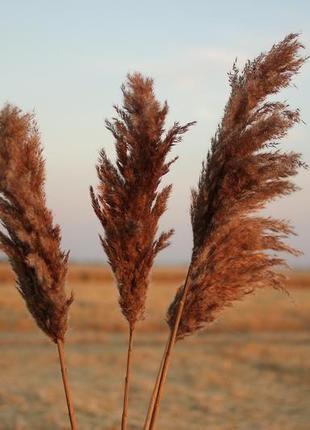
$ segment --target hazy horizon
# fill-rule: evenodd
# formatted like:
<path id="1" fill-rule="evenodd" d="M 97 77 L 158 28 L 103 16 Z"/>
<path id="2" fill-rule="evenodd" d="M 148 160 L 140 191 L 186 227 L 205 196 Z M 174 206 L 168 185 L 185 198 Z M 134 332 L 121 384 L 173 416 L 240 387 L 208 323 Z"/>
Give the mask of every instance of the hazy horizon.
<path id="1" fill-rule="evenodd" d="M 101 228 L 91 208 L 88 186 L 97 184 L 95 165 L 100 148 L 104 147 L 110 157 L 114 157 L 113 138 L 105 128 L 104 119 L 113 117 L 113 104 L 121 104 L 120 86 L 128 73 L 136 70 L 154 78 L 156 94 L 161 101 L 167 100 L 170 107 L 167 128 L 174 121 L 186 122 L 197 119 L 197 125 L 186 134 L 182 143 L 173 149 L 172 157 L 177 154 L 180 158 L 172 167 L 164 182 L 175 184 L 167 211 L 160 225 L 161 229 L 176 228 L 171 246 L 158 256 L 157 264 L 187 264 L 191 251 L 191 230 L 189 212 L 191 187 L 195 186 L 210 143 L 222 114 L 229 92 L 227 74 L 237 56 L 239 67 L 285 37 L 289 32 L 302 32 L 301 40 L 306 46 L 305 55 L 310 53 L 310 35 L 309 31 L 310 3 L 303 1 L 292 2 L 285 1 L 250 3 L 243 1 L 209 4 L 200 0 L 191 5 L 184 1 L 129 4 L 123 1 L 111 4 L 105 1 L 75 2 L 47 2 L 29 1 L 16 7 L 15 2 L 3 4 L 0 19 L 0 43 L 2 55 L 0 78 L 2 89 L 0 96 L 1 105 L 9 101 L 28 111 L 35 111 L 42 137 L 47 171 L 46 187 L 48 203 L 62 229 L 64 249 L 70 249 L 72 261 L 106 262 L 98 237 Z M 299 258 L 289 257 L 289 263 L 294 267 L 310 267 L 310 230 L 308 226 L 310 218 L 310 171 L 303 171 L 296 178 L 296 182 L 303 190 L 273 203 L 267 210 L 270 215 L 291 220 L 298 235 L 289 241 L 305 253 Z M 283 91 L 277 98 L 288 102 L 293 107 L 299 107 L 304 122 L 296 126 L 282 142 L 283 148 L 303 153 L 305 162 L 310 162 L 309 128 L 310 118 L 310 75 L 308 62 L 293 82 L 296 86 Z"/>

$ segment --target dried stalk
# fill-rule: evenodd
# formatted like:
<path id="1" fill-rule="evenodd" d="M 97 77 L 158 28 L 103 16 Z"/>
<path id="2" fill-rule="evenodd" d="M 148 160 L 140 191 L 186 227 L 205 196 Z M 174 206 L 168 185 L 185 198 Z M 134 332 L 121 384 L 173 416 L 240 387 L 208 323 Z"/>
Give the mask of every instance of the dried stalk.
<path id="1" fill-rule="evenodd" d="M 129 331 L 128 350 L 127 356 L 126 373 L 125 377 L 124 394 L 123 408 L 122 421 L 122 429 L 127 429 L 128 413 L 129 391 L 130 380 L 131 374 L 131 359 L 133 343 L 133 331 L 130 327 Z"/>
<path id="2" fill-rule="evenodd" d="M 117 156 L 116 165 L 112 164 L 102 149 L 97 169 L 99 181 L 97 197 L 92 187 L 90 189 L 93 208 L 104 229 L 104 237 L 100 236 L 101 243 L 107 255 L 118 286 L 120 307 L 129 324 L 130 334 L 129 343 L 132 341 L 136 323 L 143 318 L 150 271 L 156 254 L 166 247 L 173 232 L 172 230 L 162 234 L 156 239 L 159 218 L 164 213 L 171 190 L 171 185 L 157 191 L 162 178 L 169 170 L 170 166 L 177 158 L 167 162 L 166 157 L 174 145 L 181 141 L 181 137 L 193 123 L 180 126 L 177 122 L 164 135 L 164 127 L 168 109 L 167 102 L 162 107 L 156 99 L 153 90 L 153 81 L 137 73 L 128 76 L 127 84 L 122 86 L 124 100 L 122 108 L 115 107 L 118 117 L 111 122 L 106 121 L 107 128 L 114 136 Z M 127 428 L 129 382 L 131 361 L 131 349 L 129 346 L 124 392 L 124 406 L 122 424 L 122 430 Z"/>
<path id="3" fill-rule="evenodd" d="M 189 288 L 189 281 L 190 271 L 191 265 L 189 268 L 184 285 L 184 293 L 182 298 L 179 303 L 178 314 L 177 312 L 175 324 L 170 332 L 160 367 L 157 377 L 153 393 L 150 402 L 147 415 L 144 426 L 144 430 L 152 429 L 155 424 L 156 419 L 159 413 L 159 409 L 160 401 L 162 397 L 165 380 L 166 380 L 172 356 L 172 351 L 176 341 L 178 329 L 185 303 L 187 292 Z"/>
<path id="4" fill-rule="evenodd" d="M 63 346 L 65 333 L 67 329 L 68 310 L 73 298 L 66 295 L 65 286 L 68 255 L 63 252 L 60 247 L 61 238 L 60 227 L 54 224 L 52 214 L 47 208 L 44 189 L 45 179 L 45 169 L 38 129 L 33 114 L 24 114 L 17 108 L 7 104 L 0 113 L 0 218 L 4 231 L 0 231 L 0 250 L 7 254 L 10 263 L 17 277 L 17 288 L 24 300 L 28 309 L 39 327 L 54 343 L 61 346 L 60 364 L 63 368 L 64 351 Z M 73 407 L 66 397 L 72 428 L 76 429 Z M 67 394 L 67 384 L 64 378 L 65 389 Z"/>
<path id="5" fill-rule="evenodd" d="M 165 348 L 164 354 L 161 361 L 156 380 L 152 393 L 148 409 L 147 414 L 144 425 L 143 430 L 147 430 L 149 427 L 153 413 L 155 404 L 157 397 L 159 386 L 161 380 L 163 368 L 165 362 L 167 349 L 168 347 L 171 336 L 169 336 L 168 341 Z"/>
<path id="6" fill-rule="evenodd" d="M 77 423 L 74 408 L 71 390 L 69 384 L 66 364 L 65 363 L 64 343 L 62 340 L 58 339 L 57 341 L 57 345 L 58 351 L 61 370 L 62 377 L 65 393 L 67 404 L 69 416 L 71 427 L 71 429 L 77 429 Z"/>
<path id="7" fill-rule="evenodd" d="M 189 273 L 184 285 L 179 289 L 168 311 L 168 323 L 171 330 L 164 358 L 164 365 L 159 377 L 158 388 L 151 417 L 146 418 L 150 425 L 144 430 L 153 430 L 158 413 L 160 401 L 171 357 L 171 352 L 176 341 L 190 335 L 215 320 L 219 313 L 235 301 L 243 298 L 258 288 L 266 287 L 283 288 L 284 276 L 274 270 L 277 265 L 286 265 L 283 259 L 267 252 L 285 252 L 298 255 L 297 251 L 282 241 L 294 232 L 286 221 L 252 215 L 273 199 L 289 194 L 298 188 L 288 179 L 295 175 L 300 167 L 306 167 L 298 153 L 282 153 L 278 150 L 269 151 L 278 144 L 273 141 L 283 138 L 291 127 L 300 121 L 299 110 L 292 111 L 285 103 L 265 101 L 267 97 L 288 86 L 293 75 L 297 74 L 306 59 L 298 55 L 301 47 L 297 34 L 290 34 L 266 54 L 262 54 L 253 61 L 248 61 L 241 75 L 235 65 L 230 75 L 231 93 L 222 121 L 212 142 L 211 150 L 203 167 L 197 190 L 193 190 L 191 211 L 194 243 Z"/>

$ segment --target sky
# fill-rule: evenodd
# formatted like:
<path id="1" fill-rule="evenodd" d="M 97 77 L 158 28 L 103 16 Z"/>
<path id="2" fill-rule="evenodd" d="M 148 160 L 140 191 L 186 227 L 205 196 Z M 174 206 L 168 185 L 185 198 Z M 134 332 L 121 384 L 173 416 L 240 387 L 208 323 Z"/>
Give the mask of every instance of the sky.
<path id="1" fill-rule="evenodd" d="M 95 166 L 100 148 L 104 147 L 109 157 L 114 158 L 113 138 L 105 128 L 104 119 L 113 117 L 113 105 L 122 103 L 120 87 L 128 72 L 138 71 L 154 79 L 156 96 L 162 101 L 167 100 L 170 107 L 167 123 L 167 128 L 175 121 L 182 123 L 197 119 L 197 123 L 172 152 L 179 157 L 162 184 L 173 183 L 174 187 L 167 211 L 160 223 L 160 229 L 175 228 L 175 233 L 171 246 L 160 254 L 156 261 L 160 264 L 185 264 L 191 255 L 192 239 L 189 211 L 191 188 L 195 186 L 212 137 L 221 118 L 229 93 L 227 74 L 236 58 L 240 66 L 285 37 L 289 32 L 300 32 L 302 42 L 306 45 L 305 55 L 310 55 L 310 1 L 203 1 L 91 1 L 9 1 L 0 0 L 0 48 L 1 56 L 0 79 L 0 104 L 10 102 L 27 111 L 35 111 L 41 134 L 47 171 L 46 189 L 48 204 L 62 228 L 63 248 L 71 250 L 71 260 L 76 261 L 103 262 L 107 261 L 97 239 L 101 228 L 91 208 L 88 187 L 97 184 Z M 310 267 L 310 171 L 304 171 L 295 178 L 302 190 L 269 206 L 266 214 L 291 220 L 298 234 L 289 241 L 305 253 L 301 258 L 289 258 L 290 265 L 298 267 Z M 283 148 L 303 153 L 305 161 L 310 163 L 309 126 L 310 122 L 310 62 L 294 80 L 295 85 L 279 94 L 279 99 L 288 101 L 292 107 L 299 107 L 304 122 L 294 128 L 283 142 Z"/>

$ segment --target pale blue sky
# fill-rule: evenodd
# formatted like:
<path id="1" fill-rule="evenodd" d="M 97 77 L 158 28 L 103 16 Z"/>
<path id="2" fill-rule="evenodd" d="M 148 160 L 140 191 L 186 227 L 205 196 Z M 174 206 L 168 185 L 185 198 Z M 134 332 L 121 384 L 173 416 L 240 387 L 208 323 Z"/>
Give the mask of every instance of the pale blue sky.
<path id="1" fill-rule="evenodd" d="M 310 54 L 310 3 L 306 1 L 219 1 L 215 2 L 201 1 L 131 1 L 9 1 L 0 0 L 0 50 L 1 54 L 0 81 L 0 103 L 12 102 L 27 110 L 36 110 L 47 161 L 47 188 L 48 202 L 63 230 L 63 246 L 71 251 L 72 259 L 104 260 L 97 238 L 100 227 L 90 207 L 88 185 L 97 183 L 94 166 L 101 146 L 113 157 L 113 140 L 104 127 L 104 118 L 110 118 L 113 113 L 112 105 L 121 101 L 120 86 L 129 71 L 137 70 L 154 78 L 156 93 L 161 100 L 167 99 L 170 106 L 169 122 L 197 120 L 198 124 L 175 150 L 180 157 L 165 180 L 175 184 L 168 211 L 161 222 L 162 228 L 176 227 L 172 246 L 161 254 L 157 261 L 163 263 L 182 263 L 188 260 L 191 250 L 191 233 L 188 209 L 190 188 L 195 185 L 212 136 L 221 117 L 228 94 L 227 74 L 236 56 L 241 66 L 247 58 L 252 58 L 291 32 L 302 32 L 301 38 Z M 310 172 L 304 172 L 295 179 L 304 190 L 271 206 L 268 212 L 272 215 L 291 219 L 299 235 L 291 241 L 303 249 L 305 255 L 297 260 L 289 260 L 294 265 L 310 265 Z M 308 63 L 295 81 L 297 88 L 291 88 L 279 97 L 300 108 L 304 121 L 310 125 L 310 68 Z M 305 160 L 310 162 L 309 126 L 301 124 L 290 133 L 284 144 L 285 148 L 304 153 Z"/>

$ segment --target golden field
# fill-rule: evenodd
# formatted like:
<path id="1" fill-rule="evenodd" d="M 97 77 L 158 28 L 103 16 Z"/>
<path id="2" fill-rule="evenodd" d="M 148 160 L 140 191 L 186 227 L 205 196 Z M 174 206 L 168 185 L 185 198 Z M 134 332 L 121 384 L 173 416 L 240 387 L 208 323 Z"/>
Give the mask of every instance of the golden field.
<path id="1" fill-rule="evenodd" d="M 307 430 L 310 424 L 310 273 L 293 272 L 287 286 L 290 293 L 263 290 L 223 313 L 221 318 L 206 331 L 183 341 L 177 345 L 157 428 L 163 430 Z M 74 392 L 79 423 L 82 430 L 119 430 L 122 401 L 122 389 L 125 363 L 127 326 L 119 311 L 115 285 L 108 269 L 94 266 L 72 265 L 68 279 L 68 288 L 73 290 L 75 298 L 71 313 L 70 328 L 67 338 L 67 351 L 70 377 Z M 14 278 L 6 265 L 1 263 L 0 268 L 0 430 L 19 429 L 68 429 L 66 409 L 55 347 L 35 326 L 14 286 Z M 139 324 L 136 334 L 134 356 L 134 373 L 130 404 L 130 430 L 141 429 L 153 383 L 168 331 L 164 320 L 167 307 L 184 277 L 184 268 L 156 268 L 153 273 L 147 305 L 146 319 Z"/>

